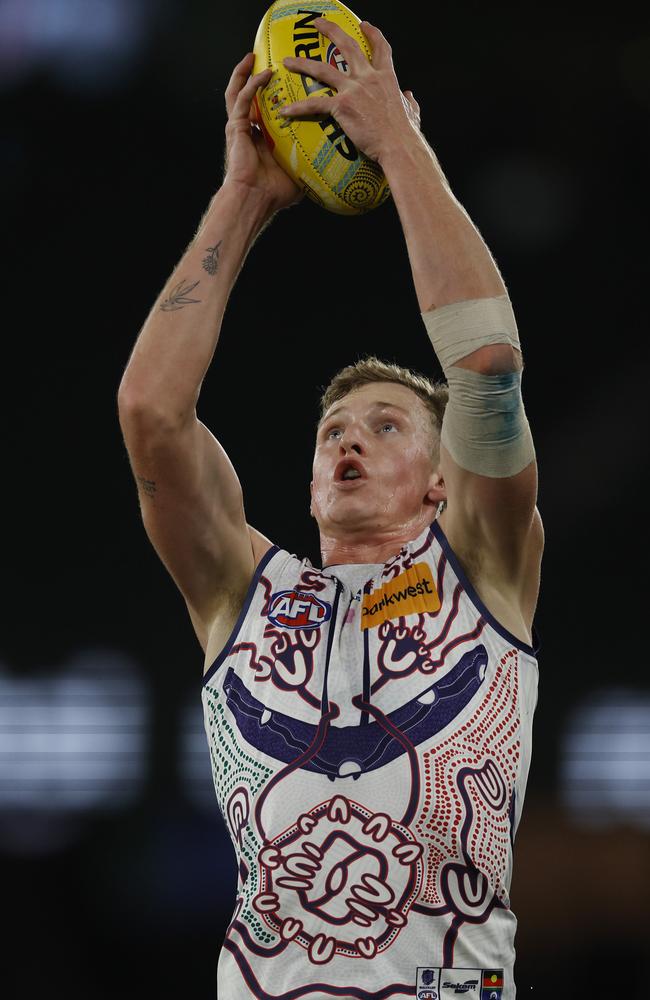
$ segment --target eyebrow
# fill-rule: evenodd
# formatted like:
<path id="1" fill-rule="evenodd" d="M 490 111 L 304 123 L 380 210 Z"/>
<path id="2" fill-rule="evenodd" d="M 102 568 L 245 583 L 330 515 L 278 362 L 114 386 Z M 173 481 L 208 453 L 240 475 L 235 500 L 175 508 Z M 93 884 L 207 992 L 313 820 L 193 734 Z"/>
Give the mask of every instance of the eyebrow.
<path id="1" fill-rule="evenodd" d="M 398 410 L 409 416 L 409 410 L 397 404 L 388 402 L 376 401 L 371 405 L 370 409 L 388 408 Z M 344 406 L 340 406 L 324 417 L 321 421 L 321 425 L 336 415 L 341 412 L 345 412 L 346 408 Z"/>

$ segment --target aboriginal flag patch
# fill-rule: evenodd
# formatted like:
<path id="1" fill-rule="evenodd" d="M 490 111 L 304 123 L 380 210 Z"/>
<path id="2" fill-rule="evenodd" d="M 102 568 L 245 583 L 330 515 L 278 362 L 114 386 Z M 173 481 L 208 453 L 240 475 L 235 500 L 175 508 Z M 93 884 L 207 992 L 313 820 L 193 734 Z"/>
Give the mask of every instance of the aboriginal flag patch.
<path id="1" fill-rule="evenodd" d="M 424 561 L 410 567 L 394 579 L 386 582 L 378 589 L 369 594 L 364 594 L 361 621 L 361 630 L 373 628 L 388 620 L 411 614 L 438 611 L 441 605 L 439 597 L 432 575 L 430 566 Z"/>
<path id="2" fill-rule="evenodd" d="M 481 980 L 482 985 L 481 994 L 481 1000 L 501 1000 L 503 988 L 503 969 L 495 970 L 483 970 Z"/>

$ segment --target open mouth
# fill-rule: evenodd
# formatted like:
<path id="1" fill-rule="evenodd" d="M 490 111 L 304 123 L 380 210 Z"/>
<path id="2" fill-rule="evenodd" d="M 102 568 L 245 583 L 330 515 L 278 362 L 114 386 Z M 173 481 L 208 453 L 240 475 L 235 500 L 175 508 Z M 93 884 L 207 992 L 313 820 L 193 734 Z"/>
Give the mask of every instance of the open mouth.
<path id="1" fill-rule="evenodd" d="M 350 484 L 365 480 L 367 477 L 364 469 L 360 462 L 348 459 L 340 461 L 335 470 L 335 482 L 338 484 Z"/>

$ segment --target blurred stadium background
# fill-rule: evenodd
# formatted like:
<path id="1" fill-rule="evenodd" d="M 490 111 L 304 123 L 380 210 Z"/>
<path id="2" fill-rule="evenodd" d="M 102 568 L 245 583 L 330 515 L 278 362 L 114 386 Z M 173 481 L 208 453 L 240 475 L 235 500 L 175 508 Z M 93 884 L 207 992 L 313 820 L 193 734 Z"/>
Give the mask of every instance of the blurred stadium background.
<path id="1" fill-rule="evenodd" d="M 4 920 L 0 993 L 3 998 L 215 997 L 217 955 L 235 896 L 234 855 L 213 796 L 200 711 L 202 656 L 179 595 L 145 537 L 117 420 L 116 390 L 133 342 L 157 294 L 191 238 L 222 173 L 225 86 L 233 66 L 250 47 L 266 4 L 168 0 L 0 0 L 0 195 L 5 249 L 3 311 L 4 616 L 0 642 L 0 871 Z M 406 6 L 360 0 L 354 11 L 380 25 L 391 42 L 400 83 L 419 98 L 424 129 L 456 193 L 479 227 L 503 271 L 517 314 L 526 360 L 524 395 L 537 443 L 547 547 L 537 624 L 542 643 L 533 766 L 516 848 L 512 898 L 519 919 L 517 980 L 521 997 L 647 996 L 650 874 L 650 689 L 644 624 L 647 610 L 648 323 L 647 140 L 650 105 L 650 25 L 629 8 L 460 4 Z M 318 562 L 318 541 L 307 505 L 318 388 L 342 365 L 367 351 L 439 375 L 418 311 L 399 223 L 390 203 L 365 218 L 339 219 L 307 203 L 278 217 L 253 248 L 232 299 L 198 412 L 224 444 L 243 482 L 248 520 L 282 546 Z"/>

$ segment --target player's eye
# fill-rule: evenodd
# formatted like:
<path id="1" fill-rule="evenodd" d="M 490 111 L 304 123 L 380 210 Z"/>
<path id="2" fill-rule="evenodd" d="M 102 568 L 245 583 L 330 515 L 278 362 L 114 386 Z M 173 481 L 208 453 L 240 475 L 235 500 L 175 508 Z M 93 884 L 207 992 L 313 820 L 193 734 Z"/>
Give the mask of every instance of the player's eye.
<path id="1" fill-rule="evenodd" d="M 335 435 L 340 435 L 341 431 L 339 427 L 335 427 L 329 429 L 326 434 L 326 438 L 329 439 L 333 437 Z"/>
<path id="2" fill-rule="evenodd" d="M 390 422 L 386 422 L 381 425 L 381 428 L 380 428 L 382 432 L 386 430 L 387 428 L 390 430 L 397 430 L 397 426 L 394 423 Z"/>

